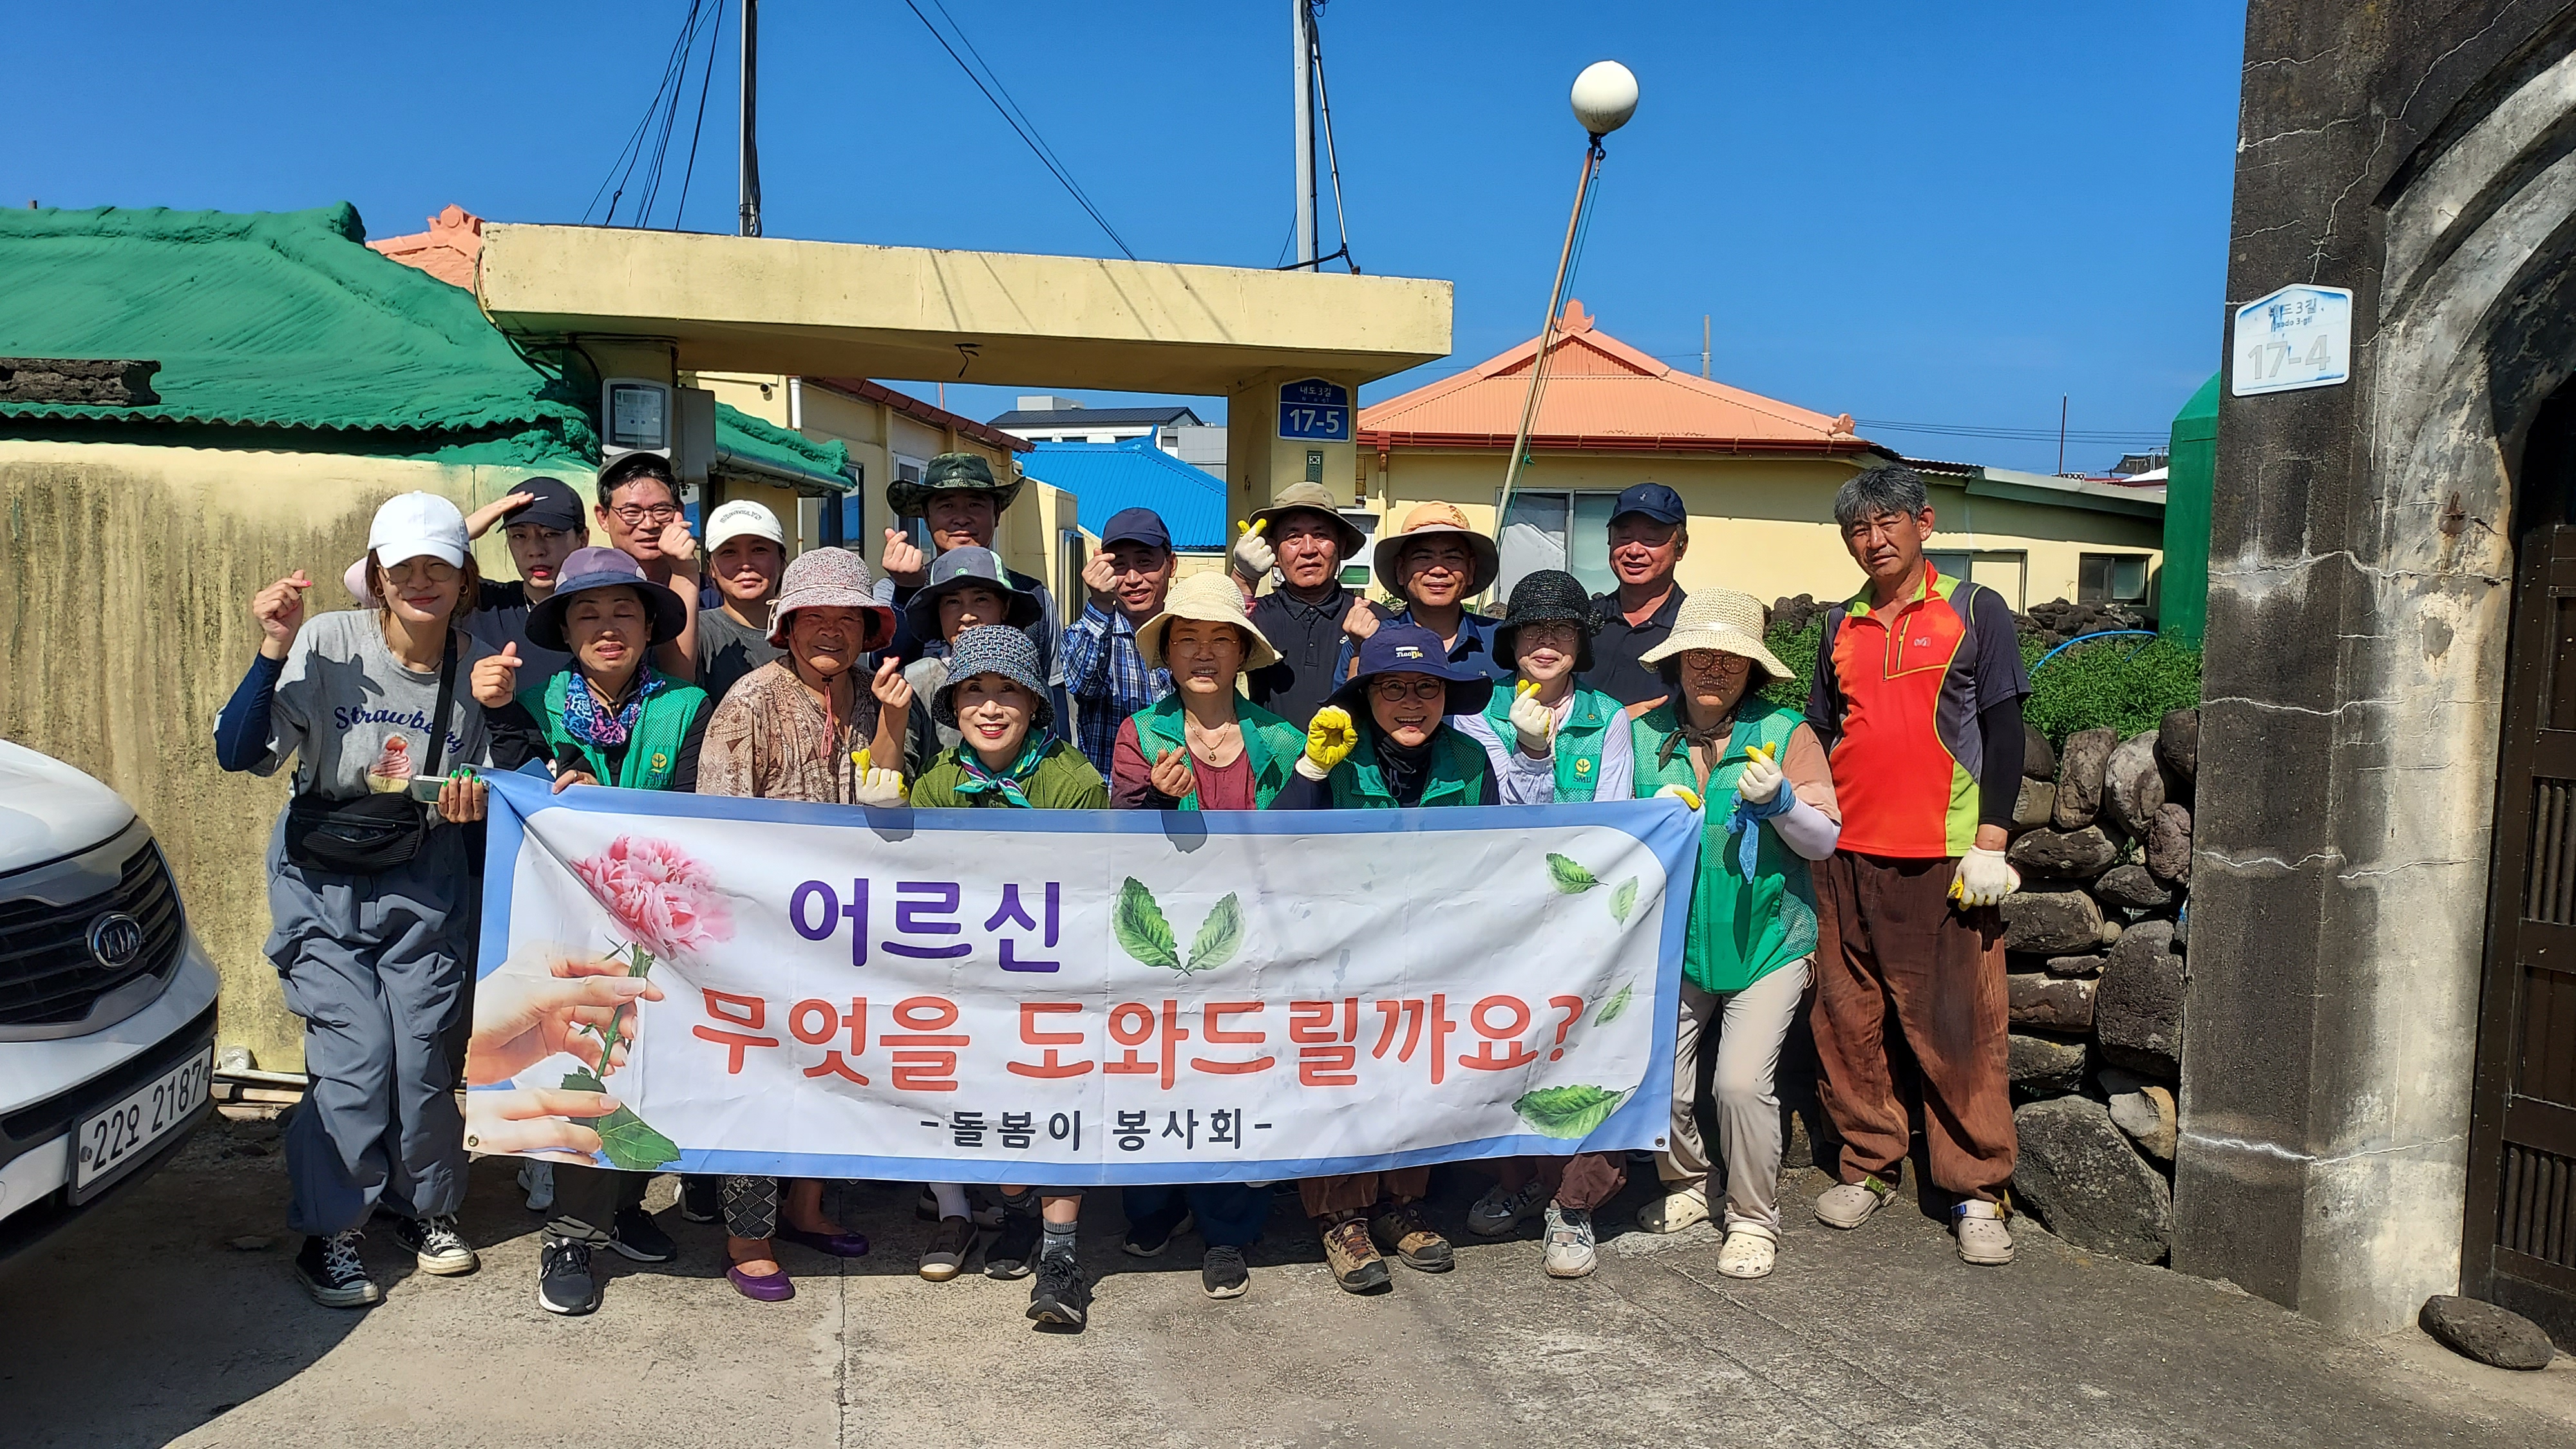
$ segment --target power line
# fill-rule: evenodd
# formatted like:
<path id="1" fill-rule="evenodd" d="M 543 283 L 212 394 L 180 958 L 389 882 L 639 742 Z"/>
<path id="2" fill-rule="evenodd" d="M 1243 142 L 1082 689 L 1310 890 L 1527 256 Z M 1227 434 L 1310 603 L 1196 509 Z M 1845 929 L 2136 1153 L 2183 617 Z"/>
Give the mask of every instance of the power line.
<path id="1" fill-rule="evenodd" d="M 706 107 L 711 84 L 712 67 L 720 47 L 723 12 L 722 0 L 718 0 L 714 24 L 708 38 L 707 56 L 701 79 L 701 94 L 679 201 L 672 220 L 672 230 L 680 229 L 694 172 L 694 161 L 702 138 Z"/>
<path id="2" fill-rule="evenodd" d="M 1034 121 L 1023 124 L 1025 116 L 1013 101 L 1006 104 L 1007 91 L 996 73 L 992 73 L 990 87 L 913 0 L 904 2 L 971 81 L 1078 204 L 1131 261 L 1137 257 L 1045 143 L 1037 136 Z M 930 0 L 972 53 L 972 43 L 938 0 Z"/>
<path id="3" fill-rule="evenodd" d="M 644 195 L 636 218 L 638 225 L 649 227 L 666 171 L 667 156 L 676 124 L 678 107 L 685 92 L 685 72 L 697 46 L 701 13 L 720 21 L 723 0 L 714 0 L 713 5 L 703 5 L 703 0 L 693 0 L 692 10 L 674 83 L 670 89 L 652 162 L 647 175 Z"/>
<path id="4" fill-rule="evenodd" d="M 1856 425 L 1884 431 L 1911 432 L 1947 436 L 2017 441 L 2050 441 L 2062 436 L 2060 430 L 2051 428 L 2020 428 L 1954 424 L 1928 424 L 1879 419 L 1856 419 Z M 2094 443 L 2149 443 L 2169 440 L 2170 430 L 2067 430 L 2062 434 L 2067 440 Z"/>
<path id="5" fill-rule="evenodd" d="M 586 223 L 605 192 L 609 198 L 603 224 L 615 225 L 616 214 L 625 191 L 643 157 L 644 142 L 655 118 L 663 112 L 666 96 L 676 105 L 677 87 L 684 84 L 685 66 L 699 26 L 704 0 L 691 0 L 661 77 L 646 110 L 608 168 L 608 172 L 582 215 Z"/>

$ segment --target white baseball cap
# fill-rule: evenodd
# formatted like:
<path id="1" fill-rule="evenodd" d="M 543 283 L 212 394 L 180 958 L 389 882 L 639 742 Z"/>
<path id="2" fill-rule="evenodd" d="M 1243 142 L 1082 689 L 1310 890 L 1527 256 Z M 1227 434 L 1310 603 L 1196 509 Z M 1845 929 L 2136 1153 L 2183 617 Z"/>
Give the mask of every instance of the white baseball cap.
<path id="1" fill-rule="evenodd" d="M 392 497 L 378 509 L 371 524 L 368 547 L 381 565 L 389 567 L 419 556 L 437 557 L 452 567 L 462 567 L 469 542 L 465 518 L 456 505 L 444 497 L 424 492 L 409 492 Z"/>
<path id="2" fill-rule="evenodd" d="M 785 541 L 780 521 L 768 507 L 749 500 L 733 500 L 725 503 L 716 509 L 707 522 L 706 548 L 711 552 L 732 537 L 747 535 L 764 538 L 785 547 Z"/>

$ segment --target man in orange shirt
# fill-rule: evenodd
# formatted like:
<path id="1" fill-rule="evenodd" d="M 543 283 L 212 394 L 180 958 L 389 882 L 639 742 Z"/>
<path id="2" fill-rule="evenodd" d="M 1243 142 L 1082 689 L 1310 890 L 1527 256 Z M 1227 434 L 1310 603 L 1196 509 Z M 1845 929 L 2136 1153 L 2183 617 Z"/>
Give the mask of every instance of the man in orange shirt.
<path id="1" fill-rule="evenodd" d="M 2010 1262 L 2013 1246 L 2003 1213 L 2016 1147 L 2008 1088 L 2003 932 L 1997 904 L 2020 885 L 2004 854 L 2021 772 L 2024 732 L 2019 701 L 2030 691 L 2009 606 L 1991 590 L 1940 575 L 1922 556 L 1935 520 L 1920 476 L 1891 463 L 1849 479 L 1835 497 L 1835 517 L 1868 585 L 1826 614 L 1807 717 L 1826 745 L 1844 823 L 1835 856 L 1816 867 L 1819 930 L 1813 1027 L 1823 1072 L 1819 1095 L 1843 1142 L 1838 1185 L 1818 1198 L 1816 1216 L 1834 1228 L 1857 1228 L 1888 1199 L 1909 1145 L 1908 1116 L 1890 1067 L 1885 1032 L 1891 1014 L 1919 1066 L 1930 1172 L 1936 1186 L 1957 1198 L 1952 1220 L 1962 1258 L 1978 1265 Z"/>

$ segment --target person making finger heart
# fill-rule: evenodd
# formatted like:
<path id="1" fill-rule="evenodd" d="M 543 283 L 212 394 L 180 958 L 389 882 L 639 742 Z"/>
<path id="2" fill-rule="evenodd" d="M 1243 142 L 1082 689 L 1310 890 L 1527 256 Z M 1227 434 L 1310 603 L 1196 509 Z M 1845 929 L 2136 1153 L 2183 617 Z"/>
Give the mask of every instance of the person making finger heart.
<path id="1" fill-rule="evenodd" d="M 990 463 L 980 455 L 960 452 L 933 457 L 919 480 L 898 479 L 887 488 L 888 505 L 897 519 L 921 518 L 929 546 L 926 550 L 897 529 L 887 528 L 880 566 L 884 577 L 875 583 L 876 599 L 906 613 L 912 599 L 929 581 L 933 559 L 967 546 L 992 551 L 999 518 L 1018 496 L 1026 480 L 1015 475 L 1006 483 L 997 481 Z M 1073 711 L 1065 692 L 1061 658 L 1064 625 L 1057 601 L 1043 581 L 1009 569 L 1004 575 L 1013 590 L 1029 595 L 1037 605 L 1036 616 L 1022 628 L 1037 647 L 1040 674 L 1049 694 L 1049 733 L 1069 741 Z M 945 656 L 948 646 L 937 635 L 905 627 L 894 645 L 905 660 Z"/>
<path id="2" fill-rule="evenodd" d="M 1124 720 L 1172 691 L 1170 674 L 1141 657 L 1137 638 L 1140 626 L 1160 613 L 1177 566 L 1168 531 L 1159 515 L 1147 508 L 1129 508 L 1112 515 L 1102 530 L 1101 547 L 1084 568 L 1083 581 L 1091 597 L 1081 616 L 1065 634 L 1063 663 L 1066 688 L 1078 712 L 1074 740 L 1095 769 L 1105 776 L 1111 772 L 1113 744 Z"/>

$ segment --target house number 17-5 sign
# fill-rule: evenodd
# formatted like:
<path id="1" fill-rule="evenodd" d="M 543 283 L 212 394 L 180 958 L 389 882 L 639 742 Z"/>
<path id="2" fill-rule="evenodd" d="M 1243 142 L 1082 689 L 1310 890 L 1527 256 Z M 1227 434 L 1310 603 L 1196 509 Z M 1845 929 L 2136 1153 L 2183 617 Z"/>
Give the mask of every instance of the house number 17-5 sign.
<path id="1" fill-rule="evenodd" d="M 1352 415 L 1350 389 L 1318 377 L 1283 384 L 1279 390 L 1278 435 L 1284 440 L 1318 442 L 1349 442 L 1352 438 Z"/>
<path id="2" fill-rule="evenodd" d="M 2232 393 L 2244 396 L 2340 384 L 2349 381 L 2352 291 L 2345 289 L 2293 284 L 2238 308 L 2234 315 Z"/>

